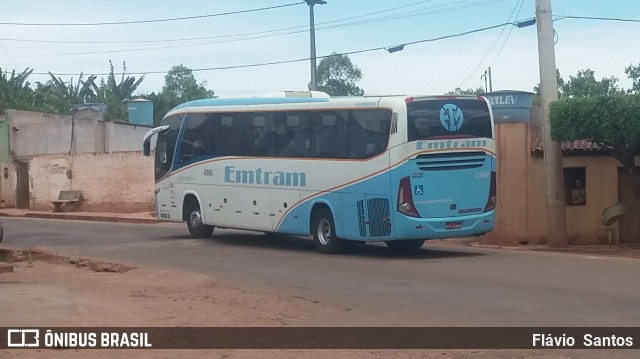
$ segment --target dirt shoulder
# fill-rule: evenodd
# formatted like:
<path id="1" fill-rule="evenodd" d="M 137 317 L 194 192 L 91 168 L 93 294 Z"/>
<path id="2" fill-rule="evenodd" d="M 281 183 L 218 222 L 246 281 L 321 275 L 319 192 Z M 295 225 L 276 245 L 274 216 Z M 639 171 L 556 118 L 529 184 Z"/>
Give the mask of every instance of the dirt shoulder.
<path id="1" fill-rule="evenodd" d="M 337 303 L 322 303 L 280 293 L 269 293 L 238 287 L 214 277 L 157 268 L 138 268 L 77 258 L 62 257 L 41 251 L 18 251 L 0 250 L 0 262 L 12 262 L 13 272 L 0 273 L 0 316 L 3 326 L 14 327 L 120 327 L 275 326 L 310 326 L 327 325 L 323 318 L 339 316 L 344 309 Z M 83 358 L 90 355 L 93 359 L 110 358 L 199 358 L 203 357 L 232 358 L 324 358 L 329 355 L 342 358 L 378 357 L 429 358 L 571 358 L 546 351 L 537 353 L 533 351 L 430 350 L 426 351 L 360 350 L 272 350 L 266 351 L 244 350 L 23 350 L 0 350 L 0 357 L 23 358 Z"/>
<path id="2" fill-rule="evenodd" d="M 316 318 L 323 313 L 339 311 L 340 308 L 309 301 L 302 298 L 282 296 L 275 293 L 263 293 L 235 287 L 210 276 L 153 268 L 139 268 L 78 258 L 61 257 L 42 251 L 5 251 L 0 255 L 11 256 L 13 272 L 0 275 L 0 283 L 9 290 L 0 291 L 0 316 L 3 320 L 3 325 L 40 326 L 268 326 L 291 325 Z"/>

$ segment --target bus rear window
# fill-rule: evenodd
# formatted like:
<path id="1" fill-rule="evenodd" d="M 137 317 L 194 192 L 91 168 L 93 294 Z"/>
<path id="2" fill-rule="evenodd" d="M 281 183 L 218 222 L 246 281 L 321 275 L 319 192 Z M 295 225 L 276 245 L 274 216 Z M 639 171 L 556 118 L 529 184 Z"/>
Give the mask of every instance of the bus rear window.
<path id="1" fill-rule="evenodd" d="M 478 99 L 438 99 L 416 100 L 407 104 L 408 120 L 408 141 L 453 138 L 492 138 L 492 130 L 489 110 L 486 102 Z"/>

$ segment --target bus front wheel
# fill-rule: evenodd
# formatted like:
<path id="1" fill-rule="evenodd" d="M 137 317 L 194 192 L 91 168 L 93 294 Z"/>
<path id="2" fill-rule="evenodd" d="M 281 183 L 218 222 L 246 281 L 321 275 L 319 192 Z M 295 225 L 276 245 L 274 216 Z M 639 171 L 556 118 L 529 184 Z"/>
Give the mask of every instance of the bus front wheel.
<path id="1" fill-rule="evenodd" d="M 414 240 L 406 240 L 390 241 L 386 241 L 385 244 L 391 249 L 399 251 L 414 251 L 420 249 L 423 245 L 426 240 L 420 239 Z"/>
<path id="2" fill-rule="evenodd" d="M 312 232 L 316 249 L 322 253 L 329 254 L 333 254 L 339 252 L 342 247 L 342 242 L 336 235 L 333 217 L 330 210 L 326 208 L 321 208 L 315 214 L 312 223 Z"/>
<path id="3" fill-rule="evenodd" d="M 204 224 L 202 219 L 202 215 L 200 207 L 197 201 L 189 201 L 187 204 L 187 216 L 186 220 L 188 229 L 191 235 L 196 238 L 208 238 L 213 234 L 214 226 Z"/>

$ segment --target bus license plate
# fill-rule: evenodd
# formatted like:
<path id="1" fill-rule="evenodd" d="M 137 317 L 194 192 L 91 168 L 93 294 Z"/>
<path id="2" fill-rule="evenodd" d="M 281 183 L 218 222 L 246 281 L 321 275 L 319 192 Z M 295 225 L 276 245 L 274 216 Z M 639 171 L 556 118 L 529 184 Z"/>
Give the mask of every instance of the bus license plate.
<path id="1" fill-rule="evenodd" d="M 461 221 L 457 221 L 455 222 L 446 222 L 445 225 L 445 229 L 448 230 L 461 229 L 462 227 L 462 223 Z"/>

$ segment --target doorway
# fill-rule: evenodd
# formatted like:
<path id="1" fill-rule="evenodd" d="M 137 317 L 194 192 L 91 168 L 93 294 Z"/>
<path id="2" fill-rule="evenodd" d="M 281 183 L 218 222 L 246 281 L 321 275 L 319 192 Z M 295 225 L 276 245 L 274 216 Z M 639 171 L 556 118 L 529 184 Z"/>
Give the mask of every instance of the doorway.
<path id="1" fill-rule="evenodd" d="M 29 183 L 29 162 L 17 162 L 16 165 L 16 208 L 21 209 L 28 209 L 30 204 Z"/>

